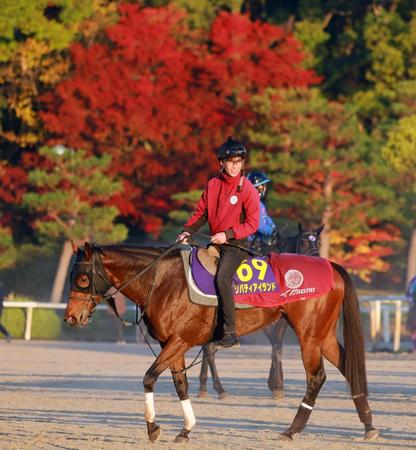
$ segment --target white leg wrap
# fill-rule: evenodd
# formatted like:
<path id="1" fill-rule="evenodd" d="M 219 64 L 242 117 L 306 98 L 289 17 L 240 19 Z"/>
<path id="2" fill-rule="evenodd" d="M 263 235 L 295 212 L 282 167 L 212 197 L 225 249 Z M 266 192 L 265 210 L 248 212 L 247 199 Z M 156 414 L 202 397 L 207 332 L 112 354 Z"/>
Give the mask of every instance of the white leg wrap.
<path id="1" fill-rule="evenodd" d="M 146 422 L 154 423 L 155 417 L 154 396 L 153 392 L 149 392 L 151 393 L 145 393 L 145 414 L 144 414 Z"/>
<path id="2" fill-rule="evenodd" d="M 303 402 L 301 404 L 302 408 L 303 407 L 310 410 L 313 410 L 313 407 Z"/>
<path id="3" fill-rule="evenodd" d="M 185 429 L 190 431 L 192 428 L 196 423 L 196 421 L 192 406 L 189 398 L 186 400 L 182 400 L 181 402 L 181 406 L 183 411 L 184 419 L 184 427 Z"/>

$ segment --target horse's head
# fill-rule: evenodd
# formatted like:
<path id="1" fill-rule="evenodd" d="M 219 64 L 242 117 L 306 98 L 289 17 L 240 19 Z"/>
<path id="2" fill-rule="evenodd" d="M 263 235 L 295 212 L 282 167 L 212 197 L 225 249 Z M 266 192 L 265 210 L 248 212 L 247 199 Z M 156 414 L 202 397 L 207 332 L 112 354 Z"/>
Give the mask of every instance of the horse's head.
<path id="1" fill-rule="evenodd" d="M 89 322 L 94 311 L 97 305 L 111 286 L 111 283 L 104 269 L 98 249 L 85 242 L 84 249 L 73 248 L 76 256 L 70 275 L 70 292 L 64 316 L 64 320 L 71 326 L 85 326 Z"/>
<path id="2" fill-rule="evenodd" d="M 304 229 L 302 224 L 298 223 L 298 234 L 288 237 L 282 237 L 279 232 L 275 232 L 275 240 L 272 245 L 280 252 L 295 253 L 313 256 L 319 256 L 320 240 L 320 234 L 323 229 L 323 225 L 315 229 Z"/>
<path id="3" fill-rule="evenodd" d="M 313 256 L 319 256 L 320 254 L 319 250 L 320 246 L 320 235 L 324 227 L 324 224 L 313 230 L 304 229 L 301 223 L 299 223 L 298 228 L 299 232 L 297 236 L 295 236 L 296 240 L 296 253 L 308 255 Z"/>

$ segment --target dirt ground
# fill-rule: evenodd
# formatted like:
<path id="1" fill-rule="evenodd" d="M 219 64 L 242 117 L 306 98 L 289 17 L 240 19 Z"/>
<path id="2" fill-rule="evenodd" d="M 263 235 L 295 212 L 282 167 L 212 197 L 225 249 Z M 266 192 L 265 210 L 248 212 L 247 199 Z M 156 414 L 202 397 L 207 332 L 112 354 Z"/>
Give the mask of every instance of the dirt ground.
<path id="1" fill-rule="evenodd" d="M 416 448 L 416 356 L 411 354 L 376 353 L 366 355 L 371 405 L 374 416 L 374 425 L 380 429 L 380 438 L 367 443 L 363 439 L 363 428 L 359 421 L 342 377 L 330 364 L 326 363 L 327 378 L 306 429 L 291 442 L 277 441 L 278 436 L 291 422 L 305 391 L 305 377 L 298 347 L 286 346 L 284 350 L 284 362 L 286 396 L 284 400 L 272 400 L 266 384 L 270 362 L 270 346 L 243 345 L 240 350 L 223 351 L 217 356 L 218 367 L 224 386 L 231 395 L 227 400 L 219 401 L 210 386 L 210 398 L 202 400 L 197 398 L 199 365 L 188 372 L 191 397 L 197 422 L 188 445 L 173 444 L 173 440 L 183 425 L 181 410 L 169 373 L 163 374 L 157 383 L 155 395 L 157 422 L 162 428 L 162 436 L 157 444 L 148 444 L 143 414 L 144 404 L 142 377 L 154 358 L 147 347 L 141 344 L 120 345 L 108 343 L 14 341 L 10 344 L 0 341 L 0 449 L 182 449 L 270 449 L 279 448 L 302 449 L 364 449 Z M 189 363 L 196 352 L 192 350 L 186 359 Z"/>

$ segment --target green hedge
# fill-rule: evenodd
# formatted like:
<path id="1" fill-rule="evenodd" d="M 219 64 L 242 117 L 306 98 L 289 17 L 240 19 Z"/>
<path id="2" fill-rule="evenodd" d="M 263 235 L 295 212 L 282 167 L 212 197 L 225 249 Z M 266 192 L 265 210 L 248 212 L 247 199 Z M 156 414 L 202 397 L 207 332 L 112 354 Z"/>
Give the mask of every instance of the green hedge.
<path id="1" fill-rule="evenodd" d="M 32 339 L 54 340 L 59 338 L 61 334 L 61 325 L 62 321 L 55 311 L 50 309 L 34 309 L 33 314 L 31 334 Z M 23 338 L 25 329 L 26 318 L 25 316 L 27 310 L 22 308 L 5 308 L 1 318 L 1 322 L 14 338 Z M 26 298 L 20 298 L 16 297 L 15 301 L 33 301 L 32 299 Z"/>

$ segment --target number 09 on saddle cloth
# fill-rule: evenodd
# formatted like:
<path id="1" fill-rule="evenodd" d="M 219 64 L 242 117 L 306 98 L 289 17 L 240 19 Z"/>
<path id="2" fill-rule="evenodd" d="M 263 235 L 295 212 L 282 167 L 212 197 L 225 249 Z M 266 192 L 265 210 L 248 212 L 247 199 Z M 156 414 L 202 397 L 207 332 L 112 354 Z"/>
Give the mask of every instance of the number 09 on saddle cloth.
<path id="1" fill-rule="evenodd" d="M 334 284 L 333 270 L 329 261 L 323 258 L 285 253 L 281 254 L 271 253 L 268 258 L 256 257 L 250 257 L 242 262 L 233 279 L 234 299 L 237 307 L 241 306 L 264 307 L 276 307 L 287 303 L 319 297 L 324 295 L 332 289 Z M 189 265 L 184 264 L 190 290 L 196 290 L 198 294 L 211 299 L 210 303 L 204 299 L 202 304 L 217 305 L 217 294 L 215 286 L 215 257 L 210 257 L 212 261 L 207 260 L 206 254 L 198 254 L 202 250 L 192 249 L 188 256 Z"/>

